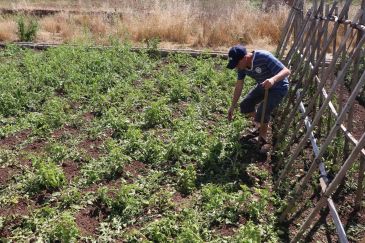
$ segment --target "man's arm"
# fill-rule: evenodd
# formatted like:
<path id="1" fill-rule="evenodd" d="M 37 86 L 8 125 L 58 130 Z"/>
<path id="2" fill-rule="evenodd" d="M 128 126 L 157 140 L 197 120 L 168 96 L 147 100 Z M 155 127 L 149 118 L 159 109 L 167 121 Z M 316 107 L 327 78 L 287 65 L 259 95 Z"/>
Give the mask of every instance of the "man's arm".
<path id="1" fill-rule="evenodd" d="M 237 80 L 235 87 L 235 88 L 232 101 L 231 107 L 229 109 L 228 113 L 228 117 L 227 117 L 230 122 L 232 120 L 233 112 L 241 95 L 243 87 L 244 81 L 245 80 Z"/>
<path id="2" fill-rule="evenodd" d="M 267 89 L 271 88 L 274 84 L 282 80 L 287 77 L 291 74 L 291 72 L 288 68 L 284 67 L 281 71 L 274 76 L 269 79 L 265 80 L 261 85 L 266 89 Z"/>

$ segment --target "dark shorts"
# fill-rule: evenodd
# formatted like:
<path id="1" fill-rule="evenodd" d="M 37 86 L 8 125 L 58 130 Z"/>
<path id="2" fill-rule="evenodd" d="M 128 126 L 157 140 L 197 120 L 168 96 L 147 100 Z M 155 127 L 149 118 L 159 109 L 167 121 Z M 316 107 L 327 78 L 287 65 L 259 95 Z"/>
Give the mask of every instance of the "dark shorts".
<path id="1" fill-rule="evenodd" d="M 261 116 L 263 108 L 263 104 L 264 94 L 265 90 L 257 85 L 248 93 L 240 104 L 240 109 L 241 113 L 245 114 L 255 112 L 255 108 L 258 103 L 260 103 L 256 113 L 255 119 L 256 123 L 261 121 Z M 274 109 L 278 106 L 287 93 L 289 89 L 269 89 L 267 105 L 264 120 L 265 123 L 268 123 L 270 120 L 270 115 Z"/>

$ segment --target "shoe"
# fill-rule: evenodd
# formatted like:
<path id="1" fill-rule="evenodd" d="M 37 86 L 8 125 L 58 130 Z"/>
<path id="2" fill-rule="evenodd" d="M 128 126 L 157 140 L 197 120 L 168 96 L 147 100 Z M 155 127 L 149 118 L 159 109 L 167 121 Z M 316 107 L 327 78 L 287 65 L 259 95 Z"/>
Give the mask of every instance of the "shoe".
<path id="1" fill-rule="evenodd" d="M 240 136 L 240 141 L 245 140 L 249 140 L 258 136 L 259 134 L 259 129 L 255 128 L 250 128 L 252 129 L 248 129 L 248 133 L 246 133 Z"/>
<path id="2" fill-rule="evenodd" d="M 266 154 L 270 151 L 271 147 L 270 143 L 269 143 L 264 139 L 261 137 L 260 136 L 258 140 L 260 148 L 260 153 L 265 154 Z"/>

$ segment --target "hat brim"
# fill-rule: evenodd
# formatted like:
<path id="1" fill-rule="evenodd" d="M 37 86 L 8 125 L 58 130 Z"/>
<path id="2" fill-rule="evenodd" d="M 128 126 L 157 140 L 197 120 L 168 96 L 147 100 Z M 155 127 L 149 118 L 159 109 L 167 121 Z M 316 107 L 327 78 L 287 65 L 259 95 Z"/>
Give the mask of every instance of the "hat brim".
<path id="1" fill-rule="evenodd" d="M 234 60 L 232 60 L 228 62 L 227 67 L 229 69 L 234 69 L 238 64 L 238 62 Z"/>

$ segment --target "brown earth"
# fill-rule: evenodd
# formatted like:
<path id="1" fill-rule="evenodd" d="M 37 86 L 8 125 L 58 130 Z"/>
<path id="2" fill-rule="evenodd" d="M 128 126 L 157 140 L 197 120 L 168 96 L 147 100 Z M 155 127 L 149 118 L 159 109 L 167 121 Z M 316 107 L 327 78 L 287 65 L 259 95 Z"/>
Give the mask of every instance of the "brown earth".
<path id="1" fill-rule="evenodd" d="M 32 143 L 27 145 L 24 149 L 24 151 L 29 152 L 38 153 L 42 151 L 46 144 L 46 141 L 41 139 L 37 139 L 36 141 L 32 142 Z"/>
<path id="2" fill-rule="evenodd" d="M 75 135 L 79 132 L 78 129 L 75 128 L 71 126 L 65 126 L 53 132 L 51 136 L 54 138 L 58 139 L 65 135 Z"/>
<path id="3" fill-rule="evenodd" d="M 95 210 L 93 207 L 89 206 L 78 213 L 75 218 L 77 224 L 80 230 L 82 235 L 89 236 L 93 236 L 97 235 L 97 228 L 98 228 L 101 221 L 106 217 L 102 215 L 95 215 Z"/>
<path id="4" fill-rule="evenodd" d="M 5 138 L 1 139 L 0 140 L 0 147 L 4 147 L 12 149 L 15 149 L 16 146 L 28 138 L 31 132 L 31 129 L 25 129 L 25 130 L 18 132 Z"/>
<path id="5" fill-rule="evenodd" d="M 6 184 L 6 183 L 12 176 L 14 172 L 14 169 L 10 167 L 6 167 L 4 168 L 0 168 L 0 186 Z"/>
<path id="6" fill-rule="evenodd" d="M 26 215 L 33 209 L 35 205 L 33 201 L 24 200 L 17 203 L 16 204 L 8 205 L 0 209 L 0 216 L 4 217 L 8 216 L 21 215 Z"/>
<path id="7" fill-rule="evenodd" d="M 146 165 L 143 163 L 139 161 L 133 161 L 129 164 L 125 165 L 123 169 L 124 173 L 128 176 L 129 175 L 133 175 L 131 176 L 136 177 L 140 175 L 144 172 L 146 171 Z"/>
<path id="8" fill-rule="evenodd" d="M 87 122 L 88 122 L 92 121 L 95 117 L 94 113 L 90 112 L 86 112 L 88 113 L 83 114 L 83 119 Z"/>
<path id="9" fill-rule="evenodd" d="M 365 131 L 365 107 L 360 104 L 356 99 L 353 106 L 353 123 L 352 121 L 353 128 L 351 132 L 356 139 L 360 139 L 360 138 Z M 343 85 L 341 85 L 341 86 L 337 88 L 337 92 L 339 95 L 339 97 L 342 97 L 342 104 L 344 105 L 349 98 L 350 97 L 350 93 L 347 88 Z M 343 123 L 347 128 L 347 121 Z"/>
<path id="10" fill-rule="evenodd" d="M 100 148 L 103 142 L 101 139 L 91 140 L 93 139 L 86 139 L 77 146 L 81 149 L 84 149 L 92 158 L 97 159 L 102 155 L 102 152 Z"/>
<path id="11" fill-rule="evenodd" d="M 72 181 L 74 178 L 78 176 L 79 172 L 79 167 L 77 163 L 73 161 L 66 161 L 62 163 L 62 166 L 63 170 L 68 182 Z"/>

